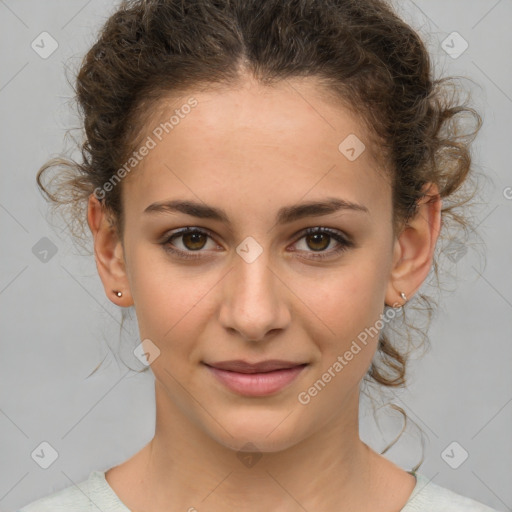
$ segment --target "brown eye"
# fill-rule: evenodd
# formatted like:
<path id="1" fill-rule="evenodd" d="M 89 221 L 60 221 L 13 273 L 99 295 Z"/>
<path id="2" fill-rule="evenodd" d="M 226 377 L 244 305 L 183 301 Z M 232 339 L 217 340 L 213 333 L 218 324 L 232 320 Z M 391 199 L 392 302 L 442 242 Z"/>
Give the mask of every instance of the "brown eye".
<path id="1" fill-rule="evenodd" d="M 193 232 L 181 235 L 183 241 L 183 245 L 188 249 L 193 250 L 197 250 L 202 249 L 205 245 L 208 237 L 204 233 L 198 232 Z"/>
<path id="2" fill-rule="evenodd" d="M 307 228 L 303 233 L 303 236 L 295 243 L 298 248 L 298 252 L 306 254 L 305 258 L 320 260 L 324 258 L 332 258 L 349 249 L 355 247 L 355 244 L 351 238 L 336 230 L 324 227 Z"/>
<path id="3" fill-rule="evenodd" d="M 166 236 L 161 243 L 165 251 L 177 257 L 184 259 L 206 258 L 207 249 L 214 249 L 218 248 L 209 232 L 195 228 L 186 227 L 168 236 Z M 210 241 L 210 247 L 207 246 Z"/>
<path id="4" fill-rule="evenodd" d="M 331 237 L 324 233 L 317 233 L 306 236 L 307 244 L 309 248 L 315 251 L 321 251 L 326 249 L 329 245 Z"/>

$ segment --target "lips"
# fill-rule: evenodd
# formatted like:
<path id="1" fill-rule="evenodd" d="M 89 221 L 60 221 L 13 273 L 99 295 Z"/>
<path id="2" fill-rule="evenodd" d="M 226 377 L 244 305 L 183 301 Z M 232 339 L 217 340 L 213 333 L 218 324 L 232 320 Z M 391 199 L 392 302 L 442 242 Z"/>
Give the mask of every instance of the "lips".
<path id="1" fill-rule="evenodd" d="M 208 366 L 222 370 L 245 374 L 264 373 L 280 370 L 294 368 L 300 366 L 304 366 L 306 363 L 295 362 L 275 359 L 273 360 L 267 360 L 255 363 L 251 363 L 241 360 L 234 360 L 211 363 L 204 363 Z"/>
<path id="2" fill-rule="evenodd" d="M 230 361 L 224 361 L 208 364 L 204 363 L 206 368 L 212 376 L 226 388 L 232 392 L 245 397 L 264 397 L 273 395 L 285 389 L 303 373 L 309 364 L 280 360 L 268 360 L 255 363 L 250 363 L 240 360 L 232 360 Z"/>

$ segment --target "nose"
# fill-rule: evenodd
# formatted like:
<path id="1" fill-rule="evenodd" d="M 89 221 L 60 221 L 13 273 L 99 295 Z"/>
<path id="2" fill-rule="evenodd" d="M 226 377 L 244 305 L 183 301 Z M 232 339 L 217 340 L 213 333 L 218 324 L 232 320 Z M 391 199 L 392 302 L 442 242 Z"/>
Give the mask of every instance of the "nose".
<path id="1" fill-rule="evenodd" d="M 232 332 L 237 332 L 240 336 L 249 341 L 261 341 L 267 339 L 271 333 L 275 333 L 286 328 L 289 324 L 291 319 L 290 309 L 287 300 L 291 293 L 277 270 L 273 269 L 269 263 L 268 251 L 264 250 L 254 261 L 248 262 L 237 254 L 234 255 L 233 269 L 229 272 L 223 288 L 222 303 L 219 316 L 220 321 L 224 328 Z"/>

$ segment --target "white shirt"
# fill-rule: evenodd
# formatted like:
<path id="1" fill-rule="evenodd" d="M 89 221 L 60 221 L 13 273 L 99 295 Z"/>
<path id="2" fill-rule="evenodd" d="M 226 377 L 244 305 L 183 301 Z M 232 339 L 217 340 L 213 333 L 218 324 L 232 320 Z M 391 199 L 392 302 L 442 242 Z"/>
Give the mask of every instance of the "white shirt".
<path id="1" fill-rule="evenodd" d="M 131 512 L 115 493 L 106 480 L 104 471 L 92 471 L 87 479 L 76 486 L 71 486 L 39 499 L 21 508 L 18 512 L 99 512 Z M 496 510 L 470 498 L 458 494 L 448 489 L 435 484 L 422 474 L 412 473 L 416 478 L 416 484 L 410 497 L 400 512 L 497 512 Z"/>

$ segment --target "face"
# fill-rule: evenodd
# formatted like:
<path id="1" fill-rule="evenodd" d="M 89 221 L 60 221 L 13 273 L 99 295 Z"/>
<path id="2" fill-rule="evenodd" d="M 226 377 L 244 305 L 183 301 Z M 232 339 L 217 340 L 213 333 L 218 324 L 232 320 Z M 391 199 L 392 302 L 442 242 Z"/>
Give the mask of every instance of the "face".
<path id="1" fill-rule="evenodd" d="M 186 419 L 220 443 L 237 450 L 249 440 L 262 450 L 272 451 L 287 448 L 329 425 L 353 424 L 357 415 L 359 385 L 376 350 L 378 336 L 360 335 L 377 324 L 383 312 L 393 260 L 391 189 L 367 147 L 356 159 L 341 143 L 351 134 L 368 144 L 361 122 L 341 106 L 327 101 L 313 81 L 292 81 L 269 89 L 251 82 L 235 90 L 203 92 L 161 104 L 172 111 L 193 97 L 198 102 L 167 134 L 158 130 L 160 118 L 145 128 L 155 145 L 122 183 L 125 224 L 123 251 L 130 293 L 136 309 L 141 339 L 149 339 L 161 352 L 151 365 L 159 391 Z M 222 361 L 241 360 L 252 363 L 273 359 L 284 360 L 303 367 L 267 375 L 250 376 L 212 370 L 209 366 Z M 197 203 L 198 208 L 153 206 L 171 201 Z M 327 203 L 323 208 L 301 208 L 312 203 Z"/>

